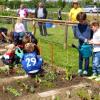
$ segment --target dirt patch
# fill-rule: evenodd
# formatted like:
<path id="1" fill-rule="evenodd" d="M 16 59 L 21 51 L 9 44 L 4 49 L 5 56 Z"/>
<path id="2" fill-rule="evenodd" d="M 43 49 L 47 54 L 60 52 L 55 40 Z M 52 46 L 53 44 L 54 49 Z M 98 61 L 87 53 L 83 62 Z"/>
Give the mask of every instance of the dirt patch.
<path id="1" fill-rule="evenodd" d="M 35 76 L 31 77 L 29 76 L 28 78 L 22 79 L 17 79 L 11 82 L 10 83 L 6 81 L 6 84 L 2 84 L 1 88 L 0 93 L 0 100 L 14 100 L 12 99 L 19 100 L 23 100 L 21 99 L 27 100 L 26 98 L 28 98 L 28 100 L 32 100 L 32 99 L 37 98 L 37 99 L 34 100 L 40 100 L 40 98 L 44 98 L 42 97 L 38 98 L 39 96 L 38 95 L 39 92 L 43 92 L 52 90 L 57 89 L 58 89 L 62 88 L 66 90 L 64 90 L 61 92 L 60 92 L 61 94 L 58 93 L 58 94 L 53 97 L 56 98 L 60 98 L 60 99 L 51 99 L 52 98 L 50 97 L 44 97 L 45 99 L 42 100 L 46 100 L 75 100 L 71 98 L 76 98 L 76 100 L 81 100 L 79 96 L 82 94 L 78 94 L 78 92 L 83 91 L 84 94 L 84 91 L 86 91 L 91 90 L 95 95 L 100 93 L 100 85 L 99 83 L 95 83 L 90 80 L 87 79 L 83 77 L 80 77 L 76 75 L 72 75 L 72 79 L 68 80 L 66 79 L 66 75 L 64 70 L 60 70 L 60 73 L 57 69 L 54 73 L 51 69 L 53 67 L 51 67 L 47 64 L 46 63 L 44 68 L 47 69 L 47 65 L 49 70 L 45 70 L 44 74 L 39 74 Z M 91 85 L 86 85 L 84 88 L 80 87 L 83 89 L 85 90 L 78 89 L 74 91 L 77 91 L 76 93 L 72 90 L 76 87 L 72 87 L 72 86 L 80 84 L 84 84 L 85 83 L 89 84 Z M 68 96 L 69 91 L 70 91 L 72 96 Z M 65 98 L 67 98 L 70 97 L 70 99 L 64 99 Z M 89 100 L 87 99 L 81 99 L 84 100 Z M 69 89 L 66 89 L 64 88 L 68 88 Z M 8 75 L 6 78 L 8 77 L 9 79 Z M 3 76 L 2 80 L 4 78 Z M 70 86 L 72 88 L 69 88 Z M 46 98 L 50 98 L 50 99 L 48 99 Z M 61 98 L 63 97 L 63 99 L 62 99 Z M 93 100 L 95 100 L 94 98 Z M 99 100 L 98 98 L 97 100 Z"/>

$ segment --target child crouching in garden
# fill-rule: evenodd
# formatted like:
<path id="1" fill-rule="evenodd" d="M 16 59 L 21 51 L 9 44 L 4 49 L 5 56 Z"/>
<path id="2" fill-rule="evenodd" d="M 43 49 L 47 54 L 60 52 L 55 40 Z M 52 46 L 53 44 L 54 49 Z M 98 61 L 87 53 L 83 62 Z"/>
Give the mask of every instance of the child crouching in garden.
<path id="1" fill-rule="evenodd" d="M 7 50 L 7 52 L 3 55 L 1 59 L 5 65 L 8 65 L 9 69 L 9 73 L 11 73 L 11 75 L 14 71 L 14 67 L 15 57 L 15 45 L 13 44 L 11 44 L 5 47 Z"/>
<path id="2" fill-rule="evenodd" d="M 76 27 L 75 31 L 76 35 L 76 37 L 79 41 L 79 49 L 81 49 L 82 45 L 87 42 L 88 42 L 88 41 L 91 37 L 91 30 L 86 20 L 87 17 L 86 14 L 87 13 L 81 12 L 77 15 L 77 21 L 78 19 L 79 23 Z M 83 75 L 87 76 L 88 75 L 89 61 L 89 57 L 86 58 L 85 59 L 79 51 L 79 66 L 78 73 L 79 75 Z M 84 69 L 82 69 L 83 63 L 83 59 L 85 62 Z"/>
<path id="3" fill-rule="evenodd" d="M 21 59 L 22 68 L 23 68 L 28 75 L 32 76 L 40 72 L 41 72 L 42 68 L 43 60 L 37 53 L 35 50 L 35 44 L 33 43 L 26 43 L 24 48 L 24 52 L 19 49 L 16 51 L 16 53 Z"/>
<path id="4" fill-rule="evenodd" d="M 95 79 L 96 81 L 100 81 L 100 29 L 99 22 L 97 21 L 93 21 L 91 24 L 91 29 L 93 30 L 94 34 L 93 35 L 93 39 L 92 39 L 88 42 L 93 45 L 93 64 L 92 67 L 93 65 L 92 69 L 93 73 L 92 77 L 89 78 L 91 79 Z"/>

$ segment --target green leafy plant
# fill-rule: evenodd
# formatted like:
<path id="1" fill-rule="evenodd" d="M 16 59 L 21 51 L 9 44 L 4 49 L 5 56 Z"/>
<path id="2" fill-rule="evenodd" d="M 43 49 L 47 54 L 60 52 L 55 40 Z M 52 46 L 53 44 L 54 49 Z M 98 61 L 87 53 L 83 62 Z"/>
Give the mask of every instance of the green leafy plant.
<path id="1" fill-rule="evenodd" d="M 48 72 L 45 76 L 45 80 L 49 81 L 53 81 L 56 80 L 57 76 L 53 71 Z"/>
<path id="2" fill-rule="evenodd" d="M 21 93 L 19 92 L 14 88 L 10 86 L 6 88 L 8 92 L 9 92 L 15 96 L 21 96 Z"/>
<path id="3" fill-rule="evenodd" d="M 88 96 L 88 92 L 84 89 L 79 89 L 81 90 L 78 90 L 77 94 L 81 99 L 82 100 L 91 100 L 89 94 Z"/>
<path id="4" fill-rule="evenodd" d="M 60 100 L 60 97 L 58 96 L 56 96 L 54 100 Z"/>
<path id="5" fill-rule="evenodd" d="M 100 95 L 98 94 L 97 94 L 93 96 L 93 100 L 99 100 L 100 99 Z"/>
<path id="6" fill-rule="evenodd" d="M 55 86 L 56 85 L 52 82 L 46 80 L 42 80 L 40 85 L 41 85 L 42 88 L 54 88 Z"/>
<path id="7" fill-rule="evenodd" d="M 37 75 L 36 74 L 35 81 L 36 82 L 40 83 L 41 82 L 41 78 Z"/>
<path id="8" fill-rule="evenodd" d="M 68 80 L 72 80 L 72 77 L 71 68 L 66 68 L 66 72 L 65 70 L 66 75 L 65 79 Z"/>

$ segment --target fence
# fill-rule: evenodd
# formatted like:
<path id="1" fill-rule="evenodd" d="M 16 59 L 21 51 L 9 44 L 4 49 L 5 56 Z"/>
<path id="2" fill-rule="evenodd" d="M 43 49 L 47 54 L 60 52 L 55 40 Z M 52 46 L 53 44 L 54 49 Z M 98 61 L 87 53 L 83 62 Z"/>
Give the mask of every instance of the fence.
<path id="1" fill-rule="evenodd" d="M 23 18 L 26 20 L 30 21 L 41 22 L 46 23 L 47 22 L 54 23 L 63 24 L 65 27 L 64 40 L 64 49 L 68 48 L 67 47 L 67 43 L 68 33 L 68 25 L 70 25 L 77 24 L 69 21 L 62 20 L 58 20 L 44 19 L 30 18 Z M 11 30 L 14 30 L 15 20 L 16 19 L 19 17 L 7 16 L 0 16 L 0 18 L 11 19 L 12 23 L 12 27 L 13 29 Z"/>

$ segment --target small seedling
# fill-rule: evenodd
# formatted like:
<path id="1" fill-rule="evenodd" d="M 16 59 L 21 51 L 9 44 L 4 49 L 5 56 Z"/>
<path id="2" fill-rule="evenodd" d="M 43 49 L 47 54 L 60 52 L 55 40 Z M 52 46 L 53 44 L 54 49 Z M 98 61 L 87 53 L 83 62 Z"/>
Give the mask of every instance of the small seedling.
<path id="1" fill-rule="evenodd" d="M 40 83 L 41 82 L 41 78 L 37 75 L 36 74 L 35 81 L 36 82 Z"/>
<path id="2" fill-rule="evenodd" d="M 16 89 L 12 87 L 8 87 L 6 88 L 8 92 L 9 92 L 15 96 L 21 96 L 21 93 L 16 90 Z"/>
<path id="3" fill-rule="evenodd" d="M 40 84 L 42 88 L 46 88 L 44 87 L 49 88 L 54 88 L 55 86 L 56 85 L 52 82 L 46 80 L 42 80 L 41 84 Z"/>
<path id="4" fill-rule="evenodd" d="M 49 81 L 53 81 L 56 80 L 57 76 L 53 71 L 48 72 L 45 76 L 45 80 Z"/>
<path id="5" fill-rule="evenodd" d="M 71 69 L 70 68 L 66 68 L 66 72 L 65 70 L 66 75 L 65 79 L 68 80 L 72 80 L 72 76 Z"/>
<path id="6" fill-rule="evenodd" d="M 89 95 L 87 91 L 85 89 L 81 89 L 79 90 L 78 90 L 77 94 L 81 99 L 82 100 L 91 100 Z"/>
<path id="7" fill-rule="evenodd" d="M 61 100 L 59 96 L 56 96 L 54 100 Z"/>
<path id="8" fill-rule="evenodd" d="M 29 92 L 30 91 L 32 93 L 36 92 L 35 91 L 35 90 L 34 86 L 30 86 Z"/>

